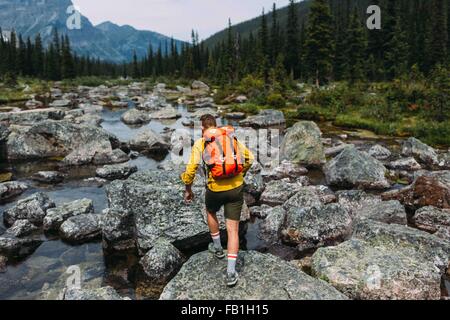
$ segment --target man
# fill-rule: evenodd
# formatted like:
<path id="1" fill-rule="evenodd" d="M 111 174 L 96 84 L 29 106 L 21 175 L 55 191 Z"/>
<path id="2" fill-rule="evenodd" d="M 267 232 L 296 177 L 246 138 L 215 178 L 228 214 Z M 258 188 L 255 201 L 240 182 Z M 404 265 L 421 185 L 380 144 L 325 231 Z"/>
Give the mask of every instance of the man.
<path id="1" fill-rule="evenodd" d="M 195 142 L 186 171 L 180 176 L 186 187 L 184 198 L 187 203 L 192 202 L 194 195 L 192 191 L 192 186 L 198 168 L 201 164 L 205 169 L 205 174 L 207 181 L 205 199 L 207 214 L 207 220 L 213 242 L 209 245 L 209 250 L 214 254 L 217 259 L 224 259 L 225 257 L 221 242 L 219 224 L 216 213 L 224 206 L 228 239 L 228 251 L 227 284 L 230 287 L 234 287 L 238 281 L 238 274 L 236 271 L 236 265 L 239 249 L 239 226 L 242 208 L 244 203 L 244 176 L 253 164 L 254 156 L 243 144 L 236 140 L 237 148 L 242 155 L 243 159 L 242 163 L 243 169 L 241 173 L 229 178 L 219 179 L 215 179 L 212 173 L 206 166 L 203 157 L 207 141 L 203 138 Z M 217 128 L 216 119 L 211 115 L 205 115 L 201 117 L 203 137 L 206 131 Z"/>

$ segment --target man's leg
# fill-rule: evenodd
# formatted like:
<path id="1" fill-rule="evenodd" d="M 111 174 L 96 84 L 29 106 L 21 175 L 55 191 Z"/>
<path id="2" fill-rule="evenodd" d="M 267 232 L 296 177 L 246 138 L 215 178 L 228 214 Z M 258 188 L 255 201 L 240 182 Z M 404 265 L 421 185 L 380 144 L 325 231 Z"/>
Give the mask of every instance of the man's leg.
<path id="1" fill-rule="evenodd" d="M 220 231 L 219 222 L 216 213 L 212 213 L 207 210 L 207 221 L 211 235 L 214 245 L 214 249 L 217 250 L 221 250 L 223 249 L 221 244 Z"/>
<path id="2" fill-rule="evenodd" d="M 227 227 L 228 241 L 228 261 L 227 274 L 236 274 L 236 263 L 238 255 L 239 249 L 239 221 L 227 219 L 226 223 Z"/>

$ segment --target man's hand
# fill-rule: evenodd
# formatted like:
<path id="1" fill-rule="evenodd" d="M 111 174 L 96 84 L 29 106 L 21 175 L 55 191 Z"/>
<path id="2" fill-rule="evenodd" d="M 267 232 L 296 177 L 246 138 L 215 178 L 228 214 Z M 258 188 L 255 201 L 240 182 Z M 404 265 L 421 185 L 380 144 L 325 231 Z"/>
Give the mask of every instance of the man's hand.
<path id="1" fill-rule="evenodd" d="M 186 203 L 191 203 L 193 201 L 194 197 L 194 192 L 193 194 L 191 186 L 188 186 L 187 184 L 186 189 L 184 193 L 184 199 Z"/>

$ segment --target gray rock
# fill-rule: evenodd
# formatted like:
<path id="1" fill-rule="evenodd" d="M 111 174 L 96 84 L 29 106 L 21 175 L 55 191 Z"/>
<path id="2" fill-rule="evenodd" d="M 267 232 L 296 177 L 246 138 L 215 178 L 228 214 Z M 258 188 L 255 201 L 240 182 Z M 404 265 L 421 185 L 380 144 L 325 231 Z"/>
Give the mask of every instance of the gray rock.
<path id="1" fill-rule="evenodd" d="M 393 200 L 391 201 L 385 201 L 369 204 L 361 207 L 361 210 L 357 211 L 356 219 L 369 219 L 390 224 L 408 225 L 406 211 L 403 205 L 398 201 Z"/>
<path id="2" fill-rule="evenodd" d="M 131 141 L 130 139 L 129 145 L 131 149 L 137 151 L 152 154 L 166 154 L 170 147 L 168 143 L 166 143 L 162 137 L 151 129 L 145 129 L 145 130 L 136 135 Z"/>
<path id="3" fill-rule="evenodd" d="M 32 176 L 32 179 L 39 182 L 47 184 L 56 184 L 61 183 L 64 179 L 64 175 L 56 171 L 40 171 L 38 172 Z"/>
<path id="4" fill-rule="evenodd" d="M 439 162 L 439 167 L 443 169 L 450 170 L 450 152 L 446 152 L 441 155 Z M 0 142 L 1 140 L 1 138 L 0 138 Z M 1 134 L 0 132 L 0 134 L 1 137 Z M 1 129 L 0 130 L 1 133 Z"/>
<path id="5" fill-rule="evenodd" d="M 189 114 L 190 118 L 194 119 L 196 121 L 200 121 L 201 117 L 208 114 L 213 116 L 213 117 L 217 118 L 220 116 L 215 108 L 205 107 L 207 108 L 202 108 L 197 110 L 191 114 Z"/>
<path id="6" fill-rule="evenodd" d="M 312 271 L 318 277 L 325 280 L 350 297 L 356 299 L 404 300 L 415 299 L 439 299 L 441 295 L 440 287 L 441 277 L 447 267 L 450 250 L 450 243 L 423 232 L 403 226 L 386 224 L 367 220 L 358 224 L 355 228 L 354 238 L 335 247 L 320 248 L 312 257 Z"/>
<path id="7" fill-rule="evenodd" d="M 10 181 L 8 182 L 0 183 L 0 203 L 20 195 L 21 194 L 26 190 L 28 189 L 28 186 L 24 183 L 19 182 L 15 181 Z"/>
<path id="8" fill-rule="evenodd" d="M 345 188 L 350 187 L 350 188 L 354 187 L 366 189 L 385 189 L 391 187 L 385 176 L 387 171 L 383 164 L 366 153 L 358 151 L 356 148 L 348 147 L 343 150 L 339 155 L 325 165 L 324 170 L 327 182 L 327 184 Z"/>
<path id="9" fill-rule="evenodd" d="M 10 124 L 25 125 L 32 125 L 38 122 L 48 120 L 62 120 L 65 115 L 64 111 L 53 108 L 47 108 L 45 109 L 29 110 L 0 113 L 0 122 L 5 122 Z"/>
<path id="10" fill-rule="evenodd" d="M 88 199 L 83 199 L 79 200 L 75 200 L 74 202 L 65 203 L 55 208 L 48 210 L 46 215 L 43 221 L 44 230 L 49 231 L 57 231 L 64 222 L 71 217 L 86 214 L 94 213 L 94 209 L 92 200 Z"/>
<path id="11" fill-rule="evenodd" d="M 150 118 L 148 113 L 144 111 L 143 111 L 133 108 L 124 113 L 121 117 L 121 119 L 125 124 L 134 125 L 146 124 L 146 123 L 150 122 Z"/>
<path id="12" fill-rule="evenodd" d="M 382 202 L 381 197 L 371 194 L 369 194 L 361 190 L 347 190 L 341 191 L 336 192 L 338 203 L 342 206 L 355 218 L 359 215 L 361 211 L 368 207 L 372 207 L 377 205 Z"/>
<path id="13" fill-rule="evenodd" d="M 298 188 L 297 192 L 282 205 L 286 211 L 300 209 L 307 207 L 320 207 L 326 204 L 329 204 L 336 201 L 336 196 L 328 187 L 324 186 L 307 186 Z"/>
<path id="14" fill-rule="evenodd" d="M 181 115 L 176 109 L 171 106 L 168 106 L 160 110 L 150 113 L 149 116 L 150 119 L 160 120 L 171 119 L 177 119 L 181 117 Z"/>
<path id="15" fill-rule="evenodd" d="M 79 243 L 82 242 L 86 242 L 94 240 L 101 238 L 102 234 L 102 216 L 97 214 L 82 214 L 70 218 L 63 223 L 60 228 L 60 234 L 62 239 L 71 242 Z"/>
<path id="16" fill-rule="evenodd" d="M 417 210 L 413 218 L 413 222 L 415 227 L 421 230 L 431 233 L 448 241 L 450 241 L 450 237 L 448 237 L 450 234 L 450 209 L 440 209 L 430 206 Z"/>
<path id="17" fill-rule="evenodd" d="M 196 98 L 194 103 L 194 107 L 197 108 L 203 109 L 204 108 L 215 108 L 216 106 L 212 97 L 203 97 L 199 98 Z"/>
<path id="18" fill-rule="evenodd" d="M 287 243 L 296 245 L 298 250 L 301 252 L 325 246 L 335 245 L 349 238 L 352 232 L 352 219 L 349 213 L 342 207 L 338 204 L 331 204 L 323 206 L 298 208 L 288 210 L 285 221 L 282 228 L 282 239 Z"/>
<path id="19" fill-rule="evenodd" d="M 291 264 L 269 254 L 262 254 L 254 251 L 240 252 L 240 258 L 245 264 L 240 271 L 240 282 L 231 290 L 224 285 L 224 265 L 207 252 L 203 252 L 192 256 L 175 277 L 165 288 L 159 300 L 162 300 L 268 300 L 342 300 L 347 298 L 322 281 L 309 276 Z"/>
<path id="20" fill-rule="evenodd" d="M 96 175 L 101 178 L 103 178 L 109 180 L 125 179 L 127 178 L 133 173 L 137 172 L 138 168 L 134 165 L 131 165 L 127 163 L 128 164 L 111 165 L 107 165 L 103 167 L 96 170 Z"/>
<path id="21" fill-rule="evenodd" d="M 167 240 L 180 250 L 189 250 L 202 245 L 206 245 L 211 241 L 208 228 L 205 219 L 204 193 L 205 189 L 203 182 L 199 178 L 194 184 L 193 190 L 196 196 L 193 202 L 188 205 L 182 199 L 184 188 L 177 173 L 173 171 L 143 171 L 134 174 L 124 181 L 117 180 L 108 185 L 106 190 L 110 209 L 105 222 L 103 236 L 105 247 L 110 248 L 138 247 L 140 253 L 144 254 L 153 247 L 155 241 L 161 238 Z"/>
<path id="22" fill-rule="evenodd" d="M 308 170 L 302 166 L 293 163 L 289 161 L 283 160 L 280 165 L 273 169 L 263 170 L 261 174 L 263 178 L 266 182 L 273 180 L 279 180 L 287 178 L 294 180 L 301 176 L 307 175 Z"/>
<path id="23" fill-rule="evenodd" d="M 7 264 L 8 260 L 7 257 L 3 256 L 0 256 L 0 273 L 2 273 L 6 272 Z"/>
<path id="24" fill-rule="evenodd" d="M 422 169 L 421 165 L 412 157 L 409 158 L 401 159 L 391 162 L 386 165 L 389 169 L 398 170 L 413 171 L 417 171 Z"/>
<path id="25" fill-rule="evenodd" d="M 38 227 L 37 227 L 27 220 L 16 220 L 12 226 L 7 230 L 5 234 L 7 234 L 20 238 L 28 235 L 32 233 L 37 230 L 38 230 Z"/>
<path id="26" fill-rule="evenodd" d="M 59 108 L 71 107 L 73 105 L 72 101 L 65 99 L 59 99 L 61 100 L 56 100 L 49 104 L 50 107 Z"/>
<path id="27" fill-rule="evenodd" d="M 32 223 L 36 225 L 42 225 L 43 221 L 48 209 L 55 207 L 55 204 L 46 194 L 38 192 L 29 197 L 18 201 L 17 204 L 4 212 L 3 217 L 5 224 L 9 226 L 13 225 L 16 220 L 28 220 Z"/>
<path id="28" fill-rule="evenodd" d="M 196 80 L 191 84 L 191 88 L 194 90 L 200 90 L 209 91 L 210 89 L 210 87 L 202 81 Z"/>
<path id="29" fill-rule="evenodd" d="M 0 144 L 6 141 L 10 133 L 10 130 L 4 125 L 0 123 Z"/>
<path id="30" fill-rule="evenodd" d="M 43 121 L 30 126 L 32 127 L 18 129 L 14 131 L 9 135 L 7 145 L 7 152 L 9 160 L 24 160 L 50 158 L 64 158 L 64 163 L 68 165 L 81 165 L 94 163 L 99 164 L 105 164 L 110 163 L 113 153 L 113 143 L 116 144 L 116 138 L 101 128 L 91 126 L 71 124 L 65 121 Z"/>
<path id="31" fill-rule="evenodd" d="M 245 198 L 247 205 L 252 206 L 256 204 L 259 200 L 265 188 L 265 184 L 261 175 L 261 166 L 258 164 L 254 164 L 247 173 L 245 177 L 245 187 L 244 185 Z"/>
<path id="32" fill-rule="evenodd" d="M 385 160 L 391 157 L 392 154 L 391 151 L 384 147 L 378 144 L 370 148 L 369 152 L 368 150 L 369 155 L 373 157 L 378 160 Z"/>
<path id="33" fill-rule="evenodd" d="M 425 144 L 419 140 L 415 138 L 411 137 L 403 142 L 402 147 L 402 154 L 405 156 L 411 156 L 417 159 L 419 162 L 429 166 L 435 166 L 439 163 L 437 154 L 435 150 L 431 147 Z"/>
<path id="34" fill-rule="evenodd" d="M 154 283 L 158 283 L 163 284 L 168 282 L 178 271 L 181 267 L 184 261 L 182 254 L 169 242 L 165 240 L 157 240 L 152 249 L 147 252 L 141 259 L 139 263 L 143 269 L 147 277 Z"/>
<path id="35" fill-rule="evenodd" d="M 289 179 L 285 179 L 281 180 L 277 180 L 271 181 L 267 184 L 265 189 L 261 196 L 260 201 L 262 204 L 266 204 L 271 206 L 275 206 L 282 205 L 296 193 L 304 186 L 309 184 L 309 180 L 305 179 L 302 181 L 291 182 Z"/>
<path id="36" fill-rule="evenodd" d="M 96 289 L 83 289 L 71 288 L 66 291 L 64 295 L 64 300 L 81 301 L 111 301 L 126 300 L 130 300 L 121 297 L 112 287 L 104 287 Z"/>
<path id="37" fill-rule="evenodd" d="M 285 125 L 286 121 L 283 112 L 276 110 L 261 110 L 258 115 L 250 116 L 246 119 L 239 122 L 240 126 L 247 127 L 259 128 L 263 128 L 281 126 Z"/>
<path id="38" fill-rule="evenodd" d="M 296 123 L 293 127 L 289 129 L 281 145 L 281 154 L 282 158 L 294 162 L 292 163 L 308 166 L 320 166 L 326 162 L 323 145 L 321 138 L 322 134 L 316 123 L 309 121 L 301 121 Z"/>
<path id="39" fill-rule="evenodd" d="M 233 120 L 240 120 L 245 119 L 246 115 L 245 113 L 241 112 L 232 112 L 224 114 L 225 118 Z"/>
<path id="40" fill-rule="evenodd" d="M 326 157 L 335 157 L 345 149 L 348 147 L 356 147 L 354 146 L 356 145 L 352 144 L 341 143 L 341 144 L 331 147 L 327 148 L 326 147 L 324 152 Z"/>
<path id="41" fill-rule="evenodd" d="M 9 258 L 13 258 L 20 259 L 25 257 L 33 253 L 41 244 L 42 240 L 35 238 L 19 238 L 14 236 L 6 233 L 0 236 L 0 254 Z"/>
<path id="42" fill-rule="evenodd" d="M 260 207 L 263 213 L 259 215 L 264 216 L 264 220 L 260 222 L 258 236 L 260 239 L 265 241 L 268 245 L 279 243 L 281 242 L 281 230 L 285 219 L 286 213 L 282 206 L 274 207 L 262 206 L 264 207 Z"/>

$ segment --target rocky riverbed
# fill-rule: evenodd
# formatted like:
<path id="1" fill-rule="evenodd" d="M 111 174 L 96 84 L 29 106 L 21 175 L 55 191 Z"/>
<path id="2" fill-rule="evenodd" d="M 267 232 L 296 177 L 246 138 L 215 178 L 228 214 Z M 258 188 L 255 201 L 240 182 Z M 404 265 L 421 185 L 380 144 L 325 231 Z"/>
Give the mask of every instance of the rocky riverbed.
<path id="1" fill-rule="evenodd" d="M 227 112 L 227 106 L 214 105 L 214 91 L 201 81 L 194 81 L 190 87 L 169 88 L 163 84 L 150 87 L 144 83 L 134 83 L 127 86 L 80 87 L 64 91 L 56 83 L 51 92 L 51 104 L 45 105 L 37 96 L 0 114 L 0 299 L 209 299 L 238 297 L 244 299 L 438 299 L 448 297 L 450 244 L 450 152 L 434 149 L 413 138 L 405 139 L 378 137 L 365 131 L 348 131 L 323 123 L 300 121 L 286 131 L 283 113 L 275 110 L 266 110 L 255 116 Z M 215 261 L 205 251 L 210 240 L 204 213 L 204 182 L 200 172 L 194 188 L 197 198 L 189 207 L 182 200 L 182 187 L 178 177 L 184 166 L 171 161 L 194 137 L 194 125 L 204 113 L 214 114 L 221 124 L 237 125 L 239 137 L 250 136 L 250 148 L 257 146 L 251 129 L 282 128 L 278 136 L 269 138 L 272 155 L 279 156 L 281 163 L 265 157 L 260 148 L 259 160 L 247 174 L 245 192 L 246 203 L 241 222 L 242 254 L 238 263 L 242 280 L 232 293 L 221 281 L 226 265 Z M 267 139 L 265 131 L 259 131 L 259 146 Z M 76 275 L 80 276 L 80 288 L 71 282 Z"/>

